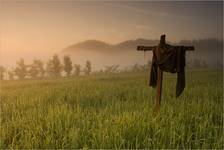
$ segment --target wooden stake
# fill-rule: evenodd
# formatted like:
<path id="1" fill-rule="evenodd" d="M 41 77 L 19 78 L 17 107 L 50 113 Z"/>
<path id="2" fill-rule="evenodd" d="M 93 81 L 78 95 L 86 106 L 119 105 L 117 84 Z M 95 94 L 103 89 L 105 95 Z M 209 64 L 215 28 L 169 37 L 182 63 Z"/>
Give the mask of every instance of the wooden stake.
<path id="1" fill-rule="evenodd" d="M 158 67 L 157 82 L 157 90 L 156 105 L 154 110 L 155 111 L 153 112 L 157 114 L 160 110 L 161 101 L 162 89 L 162 85 L 163 75 L 163 71 Z"/>

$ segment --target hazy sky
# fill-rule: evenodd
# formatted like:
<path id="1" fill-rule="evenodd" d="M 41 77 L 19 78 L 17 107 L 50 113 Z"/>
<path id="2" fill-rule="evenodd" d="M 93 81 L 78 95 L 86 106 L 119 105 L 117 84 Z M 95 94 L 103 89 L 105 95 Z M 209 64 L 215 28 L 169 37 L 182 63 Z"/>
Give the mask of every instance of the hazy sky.
<path id="1" fill-rule="evenodd" d="M 1 63 L 6 64 L 20 57 L 27 57 L 31 58 L 35 57 L 46 56 L 59 51 L 71 44 L 85 40 L 92 39 L 100 40 L 114 44 L 126 40 L 139 38 L 158 39 L 161 34 L 166 33 L 169 41 L 178 41 L 184 39 L 193 39 L 213 37 L 221 39 L 223 33 L 222 29 L 223 25 L 223 6 L 222 2 L 152 2 L 148 1 L 134 2 L 106 2 L 100 1 L 90 2 L 66 1 L 68 2 L 56 1 L 12 1 L 0 0 L 0 20 L 1 28 L 0 32 L 1 36 L 0 42 L 1 58 Z"/>

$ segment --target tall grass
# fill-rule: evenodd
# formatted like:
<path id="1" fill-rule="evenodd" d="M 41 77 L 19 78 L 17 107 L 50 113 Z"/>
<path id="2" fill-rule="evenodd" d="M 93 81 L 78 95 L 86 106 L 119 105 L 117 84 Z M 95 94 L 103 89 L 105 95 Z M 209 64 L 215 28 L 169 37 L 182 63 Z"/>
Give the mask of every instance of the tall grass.
<path id="1" fill-rule="evenodd" d="M 175 93 L 176 75 L 169 74 L 165 74 L 163 86 L 162 105 L 160 114 L 156 117 L 153 116 L 153 110 L 156 91 L 148 86 L 148 73 L 123 74 L 106 76 L 94 76 L 62 79 L 42 80 L 10 81 L 6 81 L 2 82 L 1 98 L 0 102 L 1 106 L 1 124 L 0 147 L 3 148 L 118 148 L 126 148 L 130 149 L 137 148 L 223 148 L 223 76 L 222 72 L 216 71 L 188 71 L 186 75 L 187 84 L 184 92 L 179 98 L 175 98 Z"/>

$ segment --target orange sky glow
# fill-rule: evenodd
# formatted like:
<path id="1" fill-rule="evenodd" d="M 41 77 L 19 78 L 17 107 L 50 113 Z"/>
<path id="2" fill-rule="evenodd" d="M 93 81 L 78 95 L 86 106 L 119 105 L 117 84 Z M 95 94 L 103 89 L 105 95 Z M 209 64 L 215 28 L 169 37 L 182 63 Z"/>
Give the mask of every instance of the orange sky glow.
<path id="1" fill-rule="evenodd" d="M 1 64 L 5 65 L 9 65 L 16 62 L 21 56 L 27 59 L 40 58 L 46 59 L 51 55 L 60 51 L 69 45 L 85 40 L 94 39 L 104 41 L 113 44 L 127 40 L 140 38 L 153 39 L 158 39 L 161 33 L 166 33 L 168 40 L 175 42 L 184 39 L 195 39 L 212 37 L 222 39 L 222 13 L 222 2 L 182 2 L 149 2 L 145 1 L 123 2 L 85 2 L 75 1 L 71 2 L 53 1 L 50 2 L 46 1 L 3 1 L 0 2 L 0 15 L 1 32 L 0 36 Z"/>

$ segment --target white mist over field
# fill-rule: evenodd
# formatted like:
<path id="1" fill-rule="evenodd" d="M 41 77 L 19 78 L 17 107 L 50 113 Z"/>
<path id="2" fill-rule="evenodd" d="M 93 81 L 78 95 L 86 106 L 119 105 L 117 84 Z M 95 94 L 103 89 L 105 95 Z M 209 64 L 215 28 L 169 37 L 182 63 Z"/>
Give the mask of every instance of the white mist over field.
<path id="1" fill-rule="evenodd" d="M 119 65 L 123 67 L 135 64 L 145 64 L 151 57 L 150 53 L 147 54 L 145 60 L 143 52 L 136 52 L 136 45 L 129 47 L 109 49 L 110 52 L 106 49 L 100 51 L 82 48 L 83 49 L 74 49 L 72 53 L 61 52 L 70 45 L 87 40 L 96 40 L 103 41 L 111 45 L 115 45 L 127 40 L 141 38 L 159 40 L 161 34 L 167 34 L 167 40 L 172 42 L 177 43 L 181 40 L 185 40 L 214 38 L 222 41 L 223 31 L 222 32 L 223 22 L 223 6 L 222 2 L 208 2 L 204 1 L 192 2 L 177 2 L 173 1 L 167 2 L 154 2 L 150 1 L 132 2 L 103 2 L 59 1 L 34 1 L 0 1 L 0 22 L 1 26 L 0 41 L 0 64 L 8 68 L 15 67 L 16 63 L 20 58 L 24 58 L 26 64 L 30 64 L 33 59 L 42 59 L 45 63 L 55 54 L 59 54 L 62 58 L 64 54 L 69 54 L 72 58 L 73 63 L 84 65 L 86 60 L 91 60 L 94 69 L 102 69 L 108 65 Z"/>

